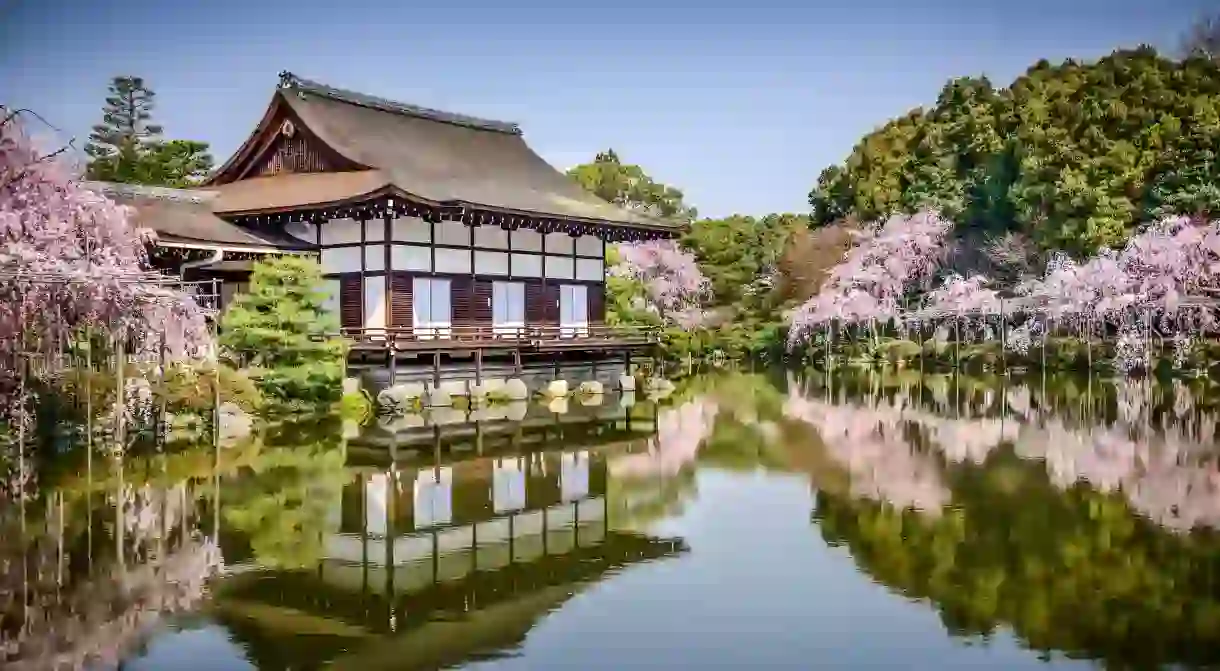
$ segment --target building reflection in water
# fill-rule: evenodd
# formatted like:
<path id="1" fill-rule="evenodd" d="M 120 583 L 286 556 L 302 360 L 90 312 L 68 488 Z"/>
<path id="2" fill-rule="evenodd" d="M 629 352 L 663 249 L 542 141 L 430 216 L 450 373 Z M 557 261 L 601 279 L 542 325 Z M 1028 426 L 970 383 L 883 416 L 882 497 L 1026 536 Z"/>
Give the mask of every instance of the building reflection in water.
<path id="1" fill-rule="evenodd" d="M 510 421 L 371 431 L 348 445 L 351 479 L 343 489 L 337 523 L 323 539 L 323 558 L 314 569 L 255 571 L 229 577 L 217 585 L 214 602 L 217 615 L 260 668 L 313 668 L 324 664 L 337 668 L 433 668 L 510 653 L 539 619 L 574 596 L 585 585 L 633 564 L 669 557 L 687 550 L 682 540 L 619 530 L 610 525 L 611 502 L 607 496 L 607 462 L 618 454 L 648 449 L 655 427 L 653 411 L 640 407 L 634 420 L 615 404 L 606 410 L 556 415 L 539 406 L 539 416 Z"/>

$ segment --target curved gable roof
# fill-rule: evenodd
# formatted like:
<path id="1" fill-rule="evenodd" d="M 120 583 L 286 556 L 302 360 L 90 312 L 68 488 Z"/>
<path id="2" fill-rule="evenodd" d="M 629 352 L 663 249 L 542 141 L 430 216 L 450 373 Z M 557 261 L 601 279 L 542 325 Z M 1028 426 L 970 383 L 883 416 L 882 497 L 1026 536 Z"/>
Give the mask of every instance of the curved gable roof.
<path id="1" fill-rule="evenodd" d="M 419 199 L 443 205 L 460 205 L 556 218 L 582 220 L 632 226 L 678 228 L 682 225 L 627 210 L 598 199 L 553 167 L 527 145 L 518 125 L 414 106 L 341 89 L 282 73 L 280 87 L 259 128 L 209 183 L 225 192 L 224 183 L 235 181 L 236 164 L 254 154 L 269 125 L 284 114 L 300 121 L 310 134 L 353 165 L 378 171 L 388 184 Z M 261 178 L 269 189 L 275 189 L 275 178 Z M 267 196 L 268 206 L 284 199 Z"/>

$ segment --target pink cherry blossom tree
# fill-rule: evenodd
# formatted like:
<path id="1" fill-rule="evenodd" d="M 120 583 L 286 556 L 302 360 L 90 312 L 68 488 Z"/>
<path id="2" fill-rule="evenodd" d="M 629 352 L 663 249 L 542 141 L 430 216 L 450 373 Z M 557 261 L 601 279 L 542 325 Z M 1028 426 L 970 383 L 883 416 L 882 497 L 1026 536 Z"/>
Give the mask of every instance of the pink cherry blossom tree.
<path id="1" fill-rule="evenodd" d="M 880 225 L 862 231 L 842 262 L 831 271 L 820 291 L 792 314 L 788 345 L 793 346 L 808 339 L 817 327 L 832 321 L 848 324 L 888 320 L 897 315 L 904 294 L 918 283 L 930 280 L 939 266 L 946 252 L 945 242 L 952 223 L 935 212 L 922 212 L 911 216 L 895 215 Z"/>
<path id="2" fill-rule="evenodd" d="M 193 300 L 157 274 L 144 270 L 145 254 L 141 233 L 131 225 L 130 209 L 82 187 L 55 156 L 41 154 L 24 130 L 19 114 L 0 107 L 0 361 L 0 390 L 5 388 L 3 377 L 16 375 L 18 360 L 31 354 L 45 354 L 48 361 L 66 343 L 79 339 L 86 327 L 99 335 L 119 334 L 145 353 L 160 352 L 162 342 L 173 359 L 202 356 L 211 346 L 203 310 Z"/>
<path id="3" fill-rule="evenodd" d="M 1053 258 L 1044 277 L 1021 285 L 1018 290 L 1038 313 L 1061 324 L 1073 324 L 1088 335 L 1112 327 L 1118 334 L 1120 355 L 1119 368 L 1129 369 L 1140 364 L 1148 336 L 1154 332 L 1174 339 L 1183 351 L 1196 332 L 1217 328 L 1217 312 L 1207 299 L 1220 291 L 1220 222 L 1177 217 L 1153 223 L 1131 239 L 1121 251 L 1105 250 L 1083 264 L 1062 255 Z"/>
<path id="4" fill-rule="evenodd" d="M 707 297 L 711 285 L 702 273 L 694 256 L 681 248 L 672 240 L 656 240 L 637 243 L 624 244 L 617 247 L 619 261 L 609 269 L 611 275 L 635 280 L 643 285 L 650 308 L 655 310 L 661 318 L 685 328 L 696 326 L 701 320 L 703 302 Z"/>

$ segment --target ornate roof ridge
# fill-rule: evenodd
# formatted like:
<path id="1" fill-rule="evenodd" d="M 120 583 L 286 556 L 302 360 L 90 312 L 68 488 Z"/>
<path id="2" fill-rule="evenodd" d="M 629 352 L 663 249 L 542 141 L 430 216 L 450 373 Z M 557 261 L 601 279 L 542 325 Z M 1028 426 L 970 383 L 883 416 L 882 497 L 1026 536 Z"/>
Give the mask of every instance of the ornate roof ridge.
<path id="1" fill-rule="evenodd" d="M 281 91 L 296 90 L 304 95 L 315 95 L 346 103 L 392 113 L 477 129 L 516 135 L 522 135 L 520 127 L 515 123 L 487 119 L 423 107 L 335 87 L 300 77 L 288 71 L 283 71 L 279 74 L 280 82 L 278 87 Z"/>

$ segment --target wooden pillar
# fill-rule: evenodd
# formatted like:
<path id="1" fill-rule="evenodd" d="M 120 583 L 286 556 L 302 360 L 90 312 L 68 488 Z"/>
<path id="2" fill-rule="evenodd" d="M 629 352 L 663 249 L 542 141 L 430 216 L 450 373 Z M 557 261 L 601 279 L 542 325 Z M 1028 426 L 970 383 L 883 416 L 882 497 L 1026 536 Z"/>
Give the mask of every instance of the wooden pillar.
<path id="1" fill-rule="evenodd" d="M 440 351 L 434 351 L 433 356 L 433 384 L 434 388 L 439 387 L 440 377 Z"/>
<path id="2" fill-rule="evenodd" d="M 387 364 L 389 372 L 389 386 L 394 386 L 396 378 L 396 369 L 397 359 L 394 342 L 392 341 L 387 342 Z"/>
<path id="3" fill-rule="evenodd" d="M 389 330 L 393 326 L 392 311 L 392 295 L 393 291 L 392 284 L 392 224 L 394 219 L 393 206 L 393 199 L 387 201 L 387 207 L 384 217 L 383 247 L 384 257 L 383 265 L 384 279 L 384 288 L 383 292 L 384 302 L 384 324 L 387 334 L 387 340 L 393 340 Z"/>
<path id="4" fill-rule="evenodd" d="M 366 330 L 368 323 L 368 316 L 366 308 L 367 276 L 367 261 L 366 257 L 367 235 L 367 214 L 363 214 L 357 221 L 360 229 L 360 291 L 359 302 L 361 318 L 360 332 L 368 335 Z"/>
<path id="5" fill-rule="evenodd" d="M 385 528 L 385 586 L 386 598 L 389 605 L 389 620 L 391 624 L 394 619 L 394 548 L 395 542 L 394 519 L 397 506 L 397 478 L 398 474 L 396 465 L 392 464 L 387 474 L 386 489 Z"/>
<path id="6" fill-rule="evenodd" d="M 476 348 L 474 357 L 475 361 L 475 380 L 476 384 L 481 385 L 482 383 L 483 365 L 483 350 L 480 348 Z"/>

